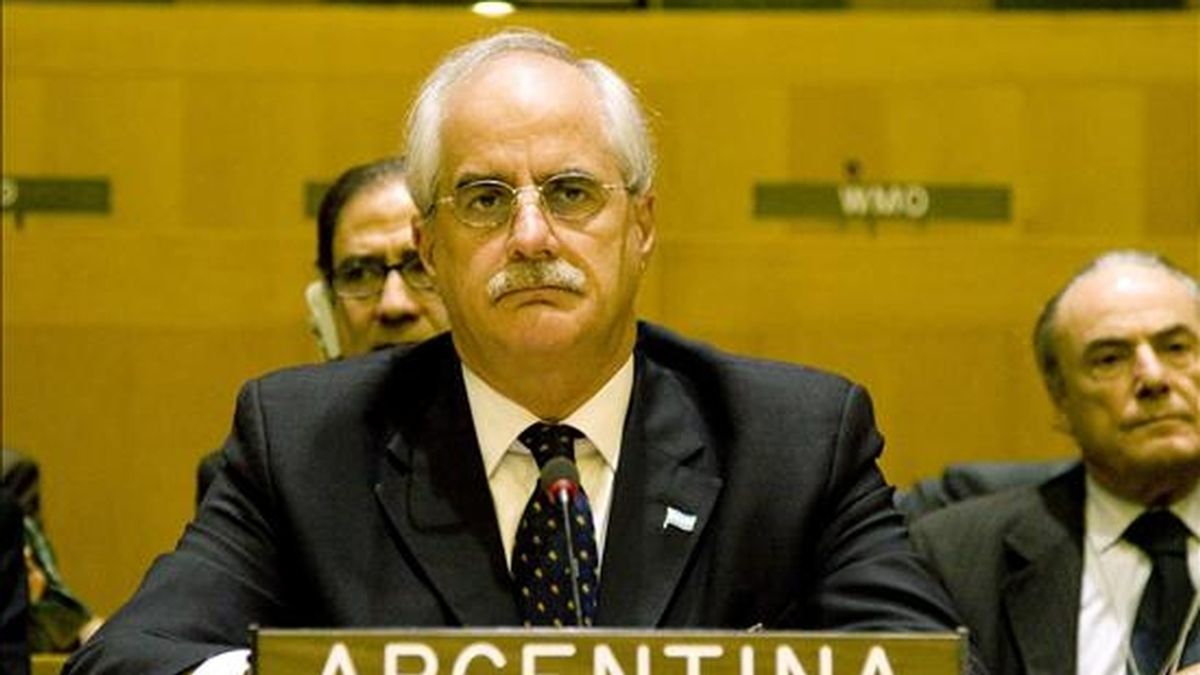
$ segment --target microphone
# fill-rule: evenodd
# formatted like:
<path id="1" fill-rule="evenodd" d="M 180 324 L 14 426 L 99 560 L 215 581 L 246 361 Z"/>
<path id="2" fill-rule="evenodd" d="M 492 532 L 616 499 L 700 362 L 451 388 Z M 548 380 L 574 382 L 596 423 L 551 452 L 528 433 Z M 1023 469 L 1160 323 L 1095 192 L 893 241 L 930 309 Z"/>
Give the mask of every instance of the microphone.
<path id="1" fill-rule="evenodd" d="M 547 491 L 555 501 L 559 501 L 562 492 L 566 491 L 568 499 L 573 498 L 579 489 L 579 473 L 574 463 L 565 456 L 558 456 L 547 461 L 540 474 L 539 482 L 542 488 Z"/>
<path id="2" fill-rule="evenodd" d="M 564 456 L 558 456 L 547 461 L 540 474 L 539 485 L 560 505 L 565 537 L 576 620 L 576 626 L 583 627 L 582 607 L 580 597 L 579 567 L 575 552 L 571 525 L 570 504 L 579 489 L 579 473 L 574 462 Z"/>

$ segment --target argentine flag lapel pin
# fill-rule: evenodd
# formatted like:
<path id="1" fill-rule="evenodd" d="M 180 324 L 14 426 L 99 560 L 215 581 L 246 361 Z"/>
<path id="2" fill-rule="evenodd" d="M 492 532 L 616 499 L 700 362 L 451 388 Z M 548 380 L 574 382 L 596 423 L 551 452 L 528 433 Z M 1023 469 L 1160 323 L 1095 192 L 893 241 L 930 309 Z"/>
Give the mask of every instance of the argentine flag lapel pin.
<path id="1" fill-rule="evenodd" d="M 695 528 L 697 517 L 695 514 L 684 512 L 672 506 L 667 506 L 665 516 L 662 527 L 665 530 L 672 527 L 684 532 L 691 533 Z"/>

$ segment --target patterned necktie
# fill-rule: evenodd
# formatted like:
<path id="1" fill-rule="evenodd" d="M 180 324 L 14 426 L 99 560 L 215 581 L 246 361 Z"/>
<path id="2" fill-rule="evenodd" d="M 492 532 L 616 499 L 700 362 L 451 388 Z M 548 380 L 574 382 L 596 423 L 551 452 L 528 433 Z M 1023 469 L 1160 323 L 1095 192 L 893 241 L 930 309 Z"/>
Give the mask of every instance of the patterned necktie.
<path id="1" fill-rule="evenodd" d="M 526 626 L 558 626 L 579 625 L 574 597 L 566 533 L 569 528 L 577 563 L 582 626 L 592 625 L 595 614 L 598 585 L 596 564 L 598 560 L 593 521 L 588 499 L 581 486 L 569 504 L 570 521 L 564 527 L 561 504 L 538 484 L 534 489 L 523 514 L 515 538 L 512 565 L 519 609 Z M 551 458 L 563 456 L 574 462 L 574 441 L 583 435 L 571 426 L 536 423 L 525 430 L 518 438 L 532 452 L 540 470 Z"/>
<path id="2" fill-rule="evenodd" d="M 1188 530 L 1174 514 L 1166 510 L 1145 511 L 1126 530 L 1123 537 L 1146 552 L 1152 561 L 1152 571 L 1139 604 L 1131 638 L 1132 651 L 1141 675 L 1155 675 L 1160 672 L 1182 628 L 1194 591 L 1187 568 L 1186 546 Z"/>

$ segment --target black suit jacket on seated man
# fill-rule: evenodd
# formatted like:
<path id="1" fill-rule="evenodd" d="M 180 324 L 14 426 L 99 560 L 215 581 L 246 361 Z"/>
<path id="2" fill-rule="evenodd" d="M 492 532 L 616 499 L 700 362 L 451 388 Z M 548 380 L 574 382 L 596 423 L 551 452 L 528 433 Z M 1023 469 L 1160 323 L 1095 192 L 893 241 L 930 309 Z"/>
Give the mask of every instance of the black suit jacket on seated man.
<path id="1" fill-rule="evenodd" d="M 456 354 L 446 335 L 423 344 L 340 363 L 285 371 L 248 384 L 240 397 L 225 467 L 175 552 L 158 560 L 137 594 L 74 659 L 68 672 L 178 673 L 229 647 L 246 645 L 248 624 L 271 626 L 516 626 L 520 621 Z M 866 391 L 842 378 L 796 366 L 732 357 L 642 323 L 635 352 L 635 378 L 603 556 L 597 624 L 601 626 L 764 628 L 887 630 L 946 630 L 958 624 L 944 591 L 921 567 L 875 461 L 882 447 Z M 698 516 L 693 532 L 663 526 L 667 506 Z"/>
<path id="2" fill-rule="evenodd" d="M 1085 470 L 1081 464 L 1038 485 L 1025 486 L 957 504 L 919 519 L 913 527 L 914 540 L 945 578 L 973 633 L 981 655 L 993 673 L 1010 675 L 1074 673 L 1077 669 L 1077 637 L 1083 559 Z"/>

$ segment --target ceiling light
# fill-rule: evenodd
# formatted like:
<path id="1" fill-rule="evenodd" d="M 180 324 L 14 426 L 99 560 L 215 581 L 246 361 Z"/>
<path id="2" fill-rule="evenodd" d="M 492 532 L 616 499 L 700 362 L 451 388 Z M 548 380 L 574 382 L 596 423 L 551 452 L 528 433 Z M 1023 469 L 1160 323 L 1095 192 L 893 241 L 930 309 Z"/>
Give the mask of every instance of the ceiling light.
<path id="1" fill-rule="evenodd" d="M 515 8 L 512 3 L 500 0 L 482 0 L 473 4 L 472 8 L 472 12 L 481 16 L 496 18 L 506 16 L 514 12 Z"/>

